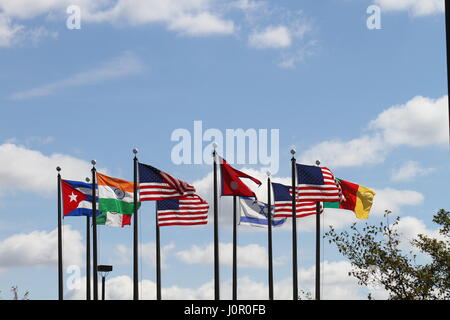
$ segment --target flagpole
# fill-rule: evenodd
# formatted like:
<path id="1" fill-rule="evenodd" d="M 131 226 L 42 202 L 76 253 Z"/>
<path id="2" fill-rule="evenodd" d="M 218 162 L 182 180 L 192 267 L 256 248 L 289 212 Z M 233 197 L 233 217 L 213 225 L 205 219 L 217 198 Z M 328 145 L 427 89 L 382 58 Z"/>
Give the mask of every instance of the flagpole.
<path id="1" fill-rule="evenodd" d="M 316 267 L 315 274 L 316 272 L 315 287 L 315 298 L 316 300 L 320 300 L 320 251 L 321 250 L 320 245 L 321 232 L 320 225 L 320 202 L 316 202 Z M 316 165 L 318 166 L 320 165 L 320 161 L 316 159 Z"/>
<path id="2" fill-rule="evenodd" d="M 233 256 L 232 287 L 232 300 L 237 300 L 237 229 L 237 221 L 236 217 L 237 211 L 237 198 L 234 194 L 233 199 Z"/>
<path id="3" fill-rule="evenodd" d="M 138 182 L 138 163 L 137 154 L 139 151 L 136 147 L 133 150 L 134 155 L 135 155 L 133 160 L 134 166 L 134 195 L 133 193 L 134 198 L 133 231 L 133 300 L 139 300 L 138 275 L 138 215 L 138 192 L 137 188 Z"/>
<path id="4" fill-rule="evenodd" d="M 157 300 L 161 300 L 161 261 L 160 240 L 160 229 L 158 221 L 157 205 L 158 201 L 156 201 L 155 204 L 155 225 L 156 245 L 156 298 Z"/>
<path id="5" fill-rule="evenodd" d="M 273 295 L 273 269 L 272 246 L 272 213 L 271 206 L 272 208 L 271 201 L 271 174 L 268 170 L 267 174 L 268 178 L 267 182 L 268 184 L 268 240 L 268 276 L 269 296 L 269 300 L 273 300 L 274 296 Z"/>
<path id="6" fill-rule="evenodd" d="M 92 159 L 91 163 L 93 166 L 91 170 L 92 172 L 92 208 L 93 222 L 92 226 L 93 230 L 92 234 L 93 238 L 93 248 L 92 246 L 93 252 L 93 300 L 98 300 L 98 285 L 97 262 L 97 256 L 98 258 L 97 249 L 97 223 L 96 219 L 97 215 L 97 209 L 96 178 L 96 167 L 95 169 L 96 161 Z"/>
<path id="7" fill-rule="evenodd" d="M 90 257 L 91 253 L 90 248 L 90 216 L 86 216 L 86 300 L 91 300 L 91 272 L 90 267 L 91 269 L 90 262 Z M 88 184 L 91 180 L 87 177 L 86 176 L 86 181 Z"/>
<path id="8" fill-rule="evenodd" d="M 90 218 L 88 215 L 86 218 L 86 300 L 91 300 L 91 294 L 90 281 L 91 283 L 90 276 L 91 274 L 90 265 Z"/>
<path id="9" fill-rule="evenodd" d="M 219 250 L 218 227 L 218 201 L 217 178 L 217 154 L 216 152 L 217 144 L 213 143 L 214 150 L 213 153 L 213 167 L 214 197 L 213 195 L 214 203 L 214 294 L 215 300 L 220 300 L 220 287 L 219 264 Z"/>
<path id="10" fill-rule="evenodd" d="M 63 263 L 62 258 L 63 260 L 62 253 L 62 216 L 61 209 L 62 205 L 61 192 L 61 173 L 60 175 L 61 168 L 58 166 L 56 169 L 58 173 L 57 178 L 57 188 L 58 208 L 57 212 L 58 212 L 57 218 L 58 232 L 58 243 L 57 247 L 58 253 L 58 299 L 63 301 Z"/>
<path id="11" fill-rule="evenodd" d="M 293 300 L 298 300 L 298 277 L 297 256 L 297 232 L 296 201 L 296 197 L 297 193 L 296 188 L 296 179 L 295 175 L 296 171 L 296 162 L 295 155 L 296 151 L 293 147 L 291 150 L 292 157 L 291 161 L 292 165 L 292 173 L 291 171 L 292 179 L 292 261 L 293 283 Z"/>
<path id="12" fill-rule="evenodd" d="M 450 55 L 450 4 L 449 0 L 445 0 L 445 19 L 446 39 L 446 49 L 447 57 L 449 57 Z M 448 62 L 447 64 L 447 84 L 448 92 L 450 92 L 450 65 Z M 449 129 L 449 138 L 450 136 L 450 101 L 449 99 L 448 106 L 447 105 L 448 109 Z"/>

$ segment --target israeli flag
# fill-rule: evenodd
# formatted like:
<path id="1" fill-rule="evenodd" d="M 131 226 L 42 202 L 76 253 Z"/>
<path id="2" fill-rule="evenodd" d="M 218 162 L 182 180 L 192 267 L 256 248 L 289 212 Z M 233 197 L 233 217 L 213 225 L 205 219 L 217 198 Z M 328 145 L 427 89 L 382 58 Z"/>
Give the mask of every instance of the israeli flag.
<path id="1" fill-rule="evenodd" d="M 248 225 L 258 227 L 268 227 L 268 212 L 269 212 L 267 204 L 259 201 L 255 201 L 254 198 L 240 197 L 240 225 Z M 272 226 L 276 227 L 281 225 L 285 222 L 287 218 L 272 218 Z M 271 212 L 273 216 L 274 206 L 271 206 Z"/>

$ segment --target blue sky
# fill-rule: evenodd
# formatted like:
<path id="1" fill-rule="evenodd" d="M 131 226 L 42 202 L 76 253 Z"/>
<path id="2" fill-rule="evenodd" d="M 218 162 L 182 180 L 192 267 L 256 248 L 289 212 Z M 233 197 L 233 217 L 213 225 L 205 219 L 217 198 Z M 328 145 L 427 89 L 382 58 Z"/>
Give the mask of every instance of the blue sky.
<path id="1" fill-rule="evenodd" d="M 0 102 L 2 110 L 0 137 L 0 289 L 4 297 L 12 284 L 30 290 L 33 299 L 53 299 L 57 298 L 55 237 L 56 217 L 56 166 L 61 165 L 64 179 L 83 179 L 90 174 L 90 160 L 96 158 L 99 170 L 124 179 L 132 179 L 132 147 L 140 148 L 139 159 L 192 183 L 207 200 L 211 198 L 211 166 L 204 164 L 173 164 L 170 151 L 177 144 L 170 138 L 175 129 L 184 128 L 193 134 L 194 120 L 202 121 L 203 129 L 279 129 L 279 171 L 274 175 L 282 181 L 290 176 L 290 147 L 295 144 L 299 161 L 311 162 L 318 158 L 338 176 L 377 190 L 370 223 L 381 221 L 384 209 L 390 209 L 405 219 L 405 237 L 420 232 L 434 234 L 436 228 L 430 218 L 439 208 L 445 208 L 450 173 L 448 169 L 448 109 L 443 1 L 344 0 L 308 1 L 224 1 L 218 0 L 138 1 L 131 5 L 127 0 L 39 2 L 40 6 L 26 0 L 11 2 L 0 0 Z M 213 268 L 207 247 L 212 244 L 212 216 L 207 227 L 167 227 L 162 229 L 162 244 L 165 250 L 162 274 L 163 298 L 212 299 Z M 266 299 L 266 270 L 263 265 L 267 235 L 259 229 L 239 228 L 239 245 L 243 256 L 239 273 L 242 297 Z M 133 271 L 129 261 L 132 242 L 131 228 L 118 229 L 105 227 L 100 230 L 99 262 L 114 264 L 115 271 L 110 275 L 111 298 L 130 298 L 126 289 Z M 358 287 L 347 275 L 348 263 L 332 246 L 324 245 L 324 298 L 365 299 L 367 291 Z M 141 223 L 143 298 L 154 298 L 154 203 L 145 203 L 140 213 Z M 291 293 L 290 226 L 275 231 L 274 240 L 276 298 L 289 300 Z M 300 289 L 313 291 L 314 245 L 313 219 L 300 220 L 299 249 Z M 84 266 L 84 218 L 67 218 L 63 223 L 71 229 L 65 232 L 68 262 Z M 226 253 L 231 240 L 230 199 L 222 199 L 220 239 Z M 356 220 L 350 212 L 333 213 L 324 216 L 325 222 L 343 230 Z M 81 8 L 81 29 L 68 30 L 66 9 L 72 3 Z M 230 298 L 231 268 L 224 256 L 221 268 L 223 298 Z M 370 4 L 381 9 L 381 29 L 369 30 L 366 24 Z M 263 165 L 235 165 L 264 179 Z M 84 298 L 84 291 L 80 289 L 65 292 L 68 298 Z M 264 186 L 256 191 L 264 202 Z M 384 292 L 377 292 L 379 298 L 386 298 Z"/>

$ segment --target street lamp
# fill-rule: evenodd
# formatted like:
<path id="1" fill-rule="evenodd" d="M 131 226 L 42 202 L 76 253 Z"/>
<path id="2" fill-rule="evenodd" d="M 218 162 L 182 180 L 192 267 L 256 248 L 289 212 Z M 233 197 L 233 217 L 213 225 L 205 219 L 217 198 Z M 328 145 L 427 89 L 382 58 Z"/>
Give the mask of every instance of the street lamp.
<path id="1" fill-rule="evenodd" d="M 97 271 L 101 274 L 102 280 L 102 300 L 105 300 L 105 280 L 107 276 L 113 269 L 114 268 L 110 265 L 98 265 L 97 267 Z"/>

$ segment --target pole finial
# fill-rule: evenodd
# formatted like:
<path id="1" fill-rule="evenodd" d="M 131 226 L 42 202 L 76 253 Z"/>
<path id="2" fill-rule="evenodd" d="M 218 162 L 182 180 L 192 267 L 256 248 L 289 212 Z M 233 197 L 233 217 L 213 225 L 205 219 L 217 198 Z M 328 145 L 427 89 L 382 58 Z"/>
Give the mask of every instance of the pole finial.
<path id="1" fill-rule="evenodd" d="M 56 169 L 58 172 L 58 174 L 61 170 L 61 167 L 57 166 Z"/>
<path id="2" fill-rule="evenodd" d="M 271 172 L 270 171 L 266 171 L 267 176 L 270 178 L 271 176 Z"/>
<path id="3" fill-rule="evenodd" d="M 132 150 L 135 155 L 138 153 L 139 153 L 139 149 L 137 148 L 133 148 L 133 150 Z"/>
<path id="4" fill-rule="evenodd" d="M 296 149 L 295 145 L 292 145 L 290 151 L 291 154 L 294 155 L 295 155 L 296 151 Z"/>
<path id="5" fill-rule="evenodd" d="M 94 167 L 96 164 L 96 160 L 91 160 L 91 163 Z"/>
<path id="6" fill-rule="evenodd" d="M 90 178 L 88 177 L 86 177 L 85 180 L 88 184 L 90 182 Z"/>
<path id="7" fill-rule="evenodd" d="M 212 156 L 215 157 L 217 153 L 216 150 L 218 148 L 218 144 L 217 142 L 213 142 L 212 145 L 213 149 Z"/>
<path id="8" fill-rule="evenodd" d="M 321 163 L 319 160 L 316 160 L 315 163 L 318 167 Z"/>

